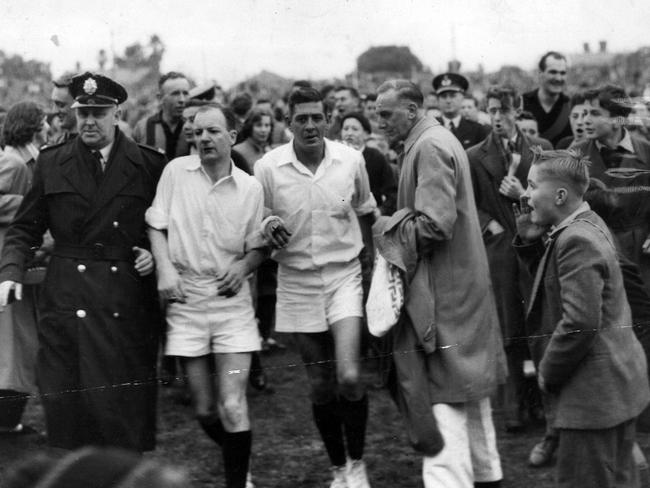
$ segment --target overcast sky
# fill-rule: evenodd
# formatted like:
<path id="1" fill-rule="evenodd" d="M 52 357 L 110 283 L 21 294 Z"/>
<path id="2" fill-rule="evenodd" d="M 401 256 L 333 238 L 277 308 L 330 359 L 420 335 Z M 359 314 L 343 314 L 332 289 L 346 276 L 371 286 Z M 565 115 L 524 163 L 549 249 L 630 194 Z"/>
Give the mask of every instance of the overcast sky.
<path id="1" fill-rule="evenodd" d="M 607 40 L 611 51 L 633 50 L 649 44 L 650 2 L 646 0 L 620 0 L 615 4 L 608 0 L 323 0 L 114 0 L 0 0 L 0 50 L 50 62 L 55 77 L 72 68 L 78 59 L 85 70 L 97 67 L 97 53 L 101 48 L 121 54 L 126 46 L 136 41 L 146 43 L 153 32 L 161 37 L 167 48 L 163 60 L 163 70 L 184 70 L 200 82 L 213 78 L 226 86 L 265 69 L 288 77 L 301 78 L 341 77 L 354 69 L 356 57 L 370 46 L 391 44 L 406 45 L 427 65 L 435 71 L 441 71 L 454 53 L 452 31 L 455 35 L 455 56 L 463 62 L 463 69 L 475 69 L 480 62 L 490 71 L 506 63 L 532 68 L 541 54 L 550 48 L 568 53 L 582 51 L 582 42 L 589 42 L 595 50 L 600 39 Z"/>

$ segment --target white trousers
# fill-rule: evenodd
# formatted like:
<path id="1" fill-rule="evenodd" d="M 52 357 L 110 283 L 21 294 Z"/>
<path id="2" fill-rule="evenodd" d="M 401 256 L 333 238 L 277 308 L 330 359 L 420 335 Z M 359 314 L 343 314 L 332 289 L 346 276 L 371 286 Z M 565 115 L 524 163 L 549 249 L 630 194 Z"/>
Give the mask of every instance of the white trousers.
<path id="1" fill-rule="evenodd" d="M 501 480 L 503 476 L 498 452 L 490 402 L 489 397 L 479 401 L 456 404 L 433 404 L 433 413 L 445 444 L 441 452 L 434 457 L 423 457 L 423 480 L 425 488 L 473 488 L 475 482 L 487 482 Z"/>

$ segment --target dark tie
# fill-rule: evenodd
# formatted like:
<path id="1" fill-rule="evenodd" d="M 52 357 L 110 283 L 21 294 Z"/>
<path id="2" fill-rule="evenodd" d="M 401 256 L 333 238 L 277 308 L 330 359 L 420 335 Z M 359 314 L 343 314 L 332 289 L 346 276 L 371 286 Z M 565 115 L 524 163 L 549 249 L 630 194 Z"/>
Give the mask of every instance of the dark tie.
<path id="1" fill-rule="evenodd" d="M 600 153 L 604 163 L 607 168 L 619 168 L 625 153 L 625 149 L 618 147 L 614 149 L 603 145 L 600 149 Z"/>
<path id="2" fill-rule="evenodd" d="M 103 178 L 104 171 L 103 166 L 103 158 L 100 151 L 96 150 L 91 151 L 93 158 L 94 163 L 91 169 L 94 180 L 99 187 Z"/>

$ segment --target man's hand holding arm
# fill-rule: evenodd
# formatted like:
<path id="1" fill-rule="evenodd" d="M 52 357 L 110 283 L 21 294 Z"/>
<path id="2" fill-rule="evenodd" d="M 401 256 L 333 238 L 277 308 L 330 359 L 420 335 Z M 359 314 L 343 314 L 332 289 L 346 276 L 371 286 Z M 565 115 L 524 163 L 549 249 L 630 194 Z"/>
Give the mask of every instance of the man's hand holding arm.
<path id="1" fill-rule="evenodd" d="M 135 254 L 135 259 L 134 266 L 139 275 L 143 277 L 149 275 L 154 269 L 154 262 L 152 254 L 146 249 L 135 246 L 134 245 L 133 250 Z"/>
<path id="2" fill-rule="evenodd" d="M 253 249 L 246 254 L 243 258 L 234 262 L 229 269 L 217 276 L 218 286 L 218 295 L 229 297 L 235 296 L 240 291 L 248 276 L 259 267 L 262 262 L 269 256 L 265 249 Z"/>
<path id="3" fill-rule="evenodd" d="M 152 249 L 153 256 L 156 264 L 158 281 L 158 291 L 162 300 L 184 302 L 186 298 L 182 288 L 182 281 L 170 258 L 166 233 L 165 231 L 156 229 L 149 227 L 148 234 Z"/>

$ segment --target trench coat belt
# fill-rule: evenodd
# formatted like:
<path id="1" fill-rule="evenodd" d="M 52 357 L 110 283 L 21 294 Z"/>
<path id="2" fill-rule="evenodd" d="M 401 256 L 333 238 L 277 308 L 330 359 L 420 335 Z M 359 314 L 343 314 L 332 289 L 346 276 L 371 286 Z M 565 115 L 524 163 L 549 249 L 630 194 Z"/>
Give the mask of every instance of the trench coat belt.
<path id="1" fill-rule="evenodd" d="M 58 257 L 102 261 L 125 261 L 132 262 L 135 256 L 134 252 L 131 248 L 115 246 L 110 246 L 99 243 L 88 245 L 68 245 L 56 243 L 53 250 L 52 255 Z"/>

